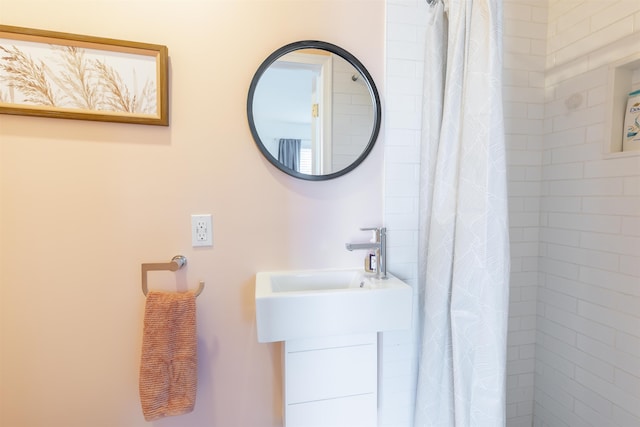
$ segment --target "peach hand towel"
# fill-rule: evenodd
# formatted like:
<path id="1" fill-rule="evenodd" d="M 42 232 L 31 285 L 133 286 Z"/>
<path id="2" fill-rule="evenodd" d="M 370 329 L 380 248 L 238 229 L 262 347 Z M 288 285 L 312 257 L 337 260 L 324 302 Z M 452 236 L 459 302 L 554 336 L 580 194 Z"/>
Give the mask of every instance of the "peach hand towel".
<path id="1" fill-rule="evenodd" d="M 146 299 L 139 383 L 140 400 L 145 420 L 150 421 L 167 416 L 179 415 L 191 412 L 194 408 L 197 384 L 197 346 L 196 323 L 196 305 L 194 292 L 179 293 L 157 292 L 149 292 Z"/>

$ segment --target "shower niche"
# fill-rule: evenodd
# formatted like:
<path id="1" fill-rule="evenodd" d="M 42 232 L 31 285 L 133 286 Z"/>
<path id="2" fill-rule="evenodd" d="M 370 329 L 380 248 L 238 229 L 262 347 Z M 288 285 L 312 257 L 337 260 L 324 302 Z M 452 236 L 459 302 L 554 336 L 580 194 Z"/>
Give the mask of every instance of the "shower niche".
<path id="1" fill-rule="evenodd" d="M 623 147 L 623 139 L 625 115 L 628 98 L 630 92 L 640 89 L 640 52 L 622 59 L 610 65 L 607 88 L 607 113 L 604 139 L 605 143 L 604 152 L 607 157 L 618 157 L 622 155 L 640 155 L 640 149 Z"/>

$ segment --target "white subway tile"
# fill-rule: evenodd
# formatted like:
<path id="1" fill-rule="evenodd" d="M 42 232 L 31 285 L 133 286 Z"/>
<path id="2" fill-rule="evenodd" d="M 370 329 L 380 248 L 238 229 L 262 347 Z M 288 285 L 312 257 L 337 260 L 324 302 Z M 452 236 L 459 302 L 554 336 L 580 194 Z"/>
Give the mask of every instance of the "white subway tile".
<path id="1" fill-rule="evenodd" d="M 512 36 L 505 36 L 503 39 L 504 53 L 507 54 L 511 53 L 520 54 L 529 54 L 531 51 L 531 39 L 527 38 L 518 37 Z"/>
<path id="2" fill-rule="evenodd" d="M 421 78 L 416 77 L 412 78 L 400 76 L 389 76 L 386 83 L 389 89 L 394 94 L 390 97 L 396 97 L 400 95 L 407 95 L 413 97 L 419 97 L 422 90 L 423 83 Z"/>
<path id="3" fill-rule="evenodd" d="M 522 272 L 535 271 L 535 272 L 539 271 L 539 256 L 536 255 L 522 258 Z"/>
<path id="4" fill-rule="evenodd" d="M 504 23 L 504 34 L 510 36 L 515 36 L 534 39 L 544 40 L 546 37 L 546 27 L 545 23 L 517 20 L 506 20 Z"/>
<path id="5" fill-rule="evenodd" d="M 630 196 L 640 196 L 640 170 L 638 175 L 630 177 L 625 177 L 623 187 L 624 188 L 623 193 Z M 636 213 L 640 216 L 640 212 Z"/>
<path id="6" fill-rule="evenodd" d="M 427 11 L 426 7 L 416 7 L 415 4 L 409 3 L 404 3 L 398 4 L 394 2 L 387 5 L 386 12 L 386 20 L 393 23 L 400 24 L 420 26 L 426 26 L 426 17 Z"/>
<path id="7" fill-rule="evenodd" d="M 575 364 L 555 353 L 552 349 L 556 342 L 555 338 L 552 341 L 553 345 L 549 346 L 545 344 L 546 333 L 541 333 L 542 340 L 536 342 L 536 364 L 544 365 L 544 372 L 543 376 L 536 377 L 536 382 L 540 379 L 540 384 L 536 384 L 536 387 L 543 387 L 546 389 L 554 389 L 561 390 L 559 386 L 544 387 L 545 383 L 550 386 L 549 382 L 555 383 L 559 379 L 564 377 L 569 378 L 573 377 L 575 368 Z M 570 403 L 572 398 L 570 395 L 566 395 L 567 403 Z"/>
<path id="8" fill-rule="evenodd" d="M 513 182 L 508 182 L 508 193 L 510 197 L 515 196 L 534 197 L 540 194 L 540 183 L 536 182 L 532 182 L 524 181 L 520 182 L 516 181 L 511 181 Z"/>
<path id="9" fill-rule="evenodd" d="M 603 105 L 597 105 L 592 107 L 588 107 L 582 110 L 572 111 L 567 111 L 566 115 L 553 118 L 553 131 L 559 131 L 581 127 L 585 127 L 602 121 L 605 116 L 604 107 Z"/>
<path id="10" fill-rule="evenodd" d="M 634 16 L 629 16 L 628 18 L 618 21 L 616 25 L 606 27 L 598 31 L 592 32 L 585 37 L 580 39 L 575 42 L 561 48 L 556 53 L 556 57 L 559 62 L 565 62 L 578 57 L 582 57 L 587 54 L 593 51 L 594 46 L 604 46 L 624 37 L 633 34 Z"/>
<path id="11" fill-rule="evenodd" d="M 530 21 L 532 17 L 532 7 L 529 5 L 521 3 L 515 3 L 505 2 L 503 8 L 503 16 L 505 20 L 515 20 Z"/>
<path id="12" fill-rule="evenodd" d="M 619 216 L 609 215 L 592 215 L 588 214 L 576 215 L 575 213 L 553 212 L 548 213 L 548 224 L 550 227 L 557 228 L 597 232 L 615 234 L 620 233 L 622 220 Z"/>
<path id="13" fill-rule="evenodd" d="M 385 152 L 385 161 L 391 163 L 398 163 L 419 164 L 419 147 L 407 146 L 396 146 L 393 150 L 389 150 Z"/>
<path id="14" fill-rule="evenodd" d="M 544 119 L 544 106 L 540 104 L 527 104 L 526 107 L 526 114 L 527 118 L 532 119 L 540 120 Z M 542 121 L 538 124 L 542 127 Z M 539 133 L 541 131 L 536 131 L 535 134 Z"/>
<path id="15" fill-rule="evenodd" d="M 640 306 L 640 296 L 627 295 L 621 294 L 616 294 L 616 300 L 615 309 L 620 312 L 628 314 L 636 317 L 640 317 L 640 310 L 638 309 Z M 635 276 L 639 278 L 638 283 L 638 287 L 640 287 L 640 276 Z"/>
<path id="16" fill-rule="evenodd" d="M 569 146 L 558 147 L 551 150 L 551 161 L 556 164 L 561 163 L 570 163 L 581 162 L 591 160 L 599 160 L 602 156 L 602 145 L 601 141 L 596 143 L 593 143 Z"/>
<path id="17" fill-rule="evenodd" d="M 616 369 L 615 372 L 614 384 L 619 388 L 623 390 L 632 395 L 640 395 L 640 378 L 625 371 L 619 370 L 621 369 Z"/>
<path id="18" fill-rule="evenodd" d="M 578 179 L 583 177 L 583 163 L 567 163 L 565 164 L 554 164 L 546 165 L 542 166 L 542 172 L 545 179 L 552 180 L 574 179 Z"/>
<path id="19" fill-rule="evenodd" d="M 503 86 L 512 87 L 525 87 L 530 86 L 530 74 L 531 74 L 528 70 L 508 69 L 503 69 Z M 538 75 L 543 73 L 537 73 Z"/>
<path id="20" fill-rule="evenodd" d="M 418 213 L 413 213 L 411 214 L 385 214 L 385 222 L 389 230 L 415 230 L 418 219 Z"/>
<path id="21" fill-rule="evenodd" d="M 505 136 L 505 143 L 507 150 L 526 150 L 528 147 L 528 135 L 510 134 L 507 133 Z"/>
<path id="22" fill-rule="evenodd" d="M 545 136 L 545 147 L 550 148 L 568 146 L 574 146 L 583 144 L 585 141 L 585 128 L 579 128 L 575 129 L 568 129 L 563 131 L 557 132 Z"/>
<path id="23" fill-rule="evenodd" d="M 513 347 L 533 344 L 535 341 L 535 333 L 536 333 L 534 329 L 525 330 L 515 331 L 508 333 L 508 339 L 507 341 L 509 346 Z M 519 353 L 519 359 L 524 358 Z M 533 360 L 533 358 L 530 359 Z"/>
<path id="24" fill-rule="evenodd" d="M 547 4 L 543 1 L 537 1 L 532 3 L 532 22 L 547 23 Z"/>
<path id="25" fill-rule="evenodd" d="M 509 316 L 527 316 L 536 314 L 536 306 L 535 302 L 527 301 L 520 302 L 514 302 L 509 305 Z"/>
<path id="26" fill-rule="evenodd" d="M 545 85 L 545 77 L 543 72 L 529 71 L 528 72 L 528 86 L 533 88 L 537 88 L 544 89 Z"/>
<path id="27" fill-rule="evenodd" d="M 623 191 L 623 178 L 599 178 L 597 179 L 565 180 L 558 180 L 551 182 L 549 189 L 549 194 L 556 196 L 564 195 L 565 196 L 605 196 L 622 195 Z M 600 199 L 591 197 L 592 203 L 595 203 Z M 622 213 L 615 210 L 614 213 Z M 627 200 L 625 197 L 620 199 Z M 630 203 L 627 201 L 624 203 Z"/>
<path id="28" fill-rule="evenodd" d="M 547 287 L 540 287 L 537 292 L 538 301 L 544 302 L 547 306 L 555 307 L 567 313 L 575 313 L 577 310 L 578 299 L 563 292 L 559 289 L 551 289 Z"/>
<path id="29" fill-rule="evenodd" d="M 541 89 L 533 87 L 526 87 L 508 86 L 503 87 L 503 100 L 513 102 L 536 103 L 544 103 L 544 93 Z"/>
<path id="30" fill-rule="evenodd" d="M 613 309 L 601 306 L 584 301 L 578 301 L 578 314 L 587 318 L 592 319 L 597 322 L 635 336 L 640 336 L 640 318 L 634 316 L 619 312 Z"/>
<path id="31" fill-rule="evenodd" d="M 577 92 L 585 92 L 591 89 L 603 86 L 606 86 L 608 77 L 608 67 L 601 67 L 597 69 L 584 72 L 574 76 L 570 79 L 559 82 L 556 88 L 556 96 L 560 99 L 564 99 Z"/>
<path id="32" fill-rule="evenodd" d="M 640 415 L 634 415 L 618 406 L 614 404 L 612 418 L 616 425 L 621 426 L 636 426 L 640 425 Z"/>
<path id="33" fill-rule="evenodd" d="M 414 60 L 398 59 L 389 59 L 387 62 L 387 83 L 392 78 L 404 78 L 414 79 L 418 77 L 416 70 L 418 62 Z M 389 91 L 391 92 L 387 95 L 387 99 L 391 97 L 396 96 L 395 92 Z M 418 97 L 418 94 L 414 93 L 410 95 Z"/>
<path id="34" fill-rule="evenodd" d="M 631 216 L 637 215 L 640 211 L 640 197 L 614 197 L 615 193 L 610 197 L 585 197 L 583 200 L 583 212 L 591 214 L 597 214 L 612 215 L 616 214 L 620 215 Z M 638 241 L 636 250 L 640 251 L 640 241 Z M 621 184 L 619 189 L 622 190 Z"/>
<path id="35" fill-rule="evenodd" d="M 606 27 L 618 25 L 620 20 L 630 17 L 635 12 L 640 11 L 640 6 L 638 2 L 631 0 L 622 1 L 608 2 L 609 6 L 592 15 L 590 19 L 591 30 L 592 32 L 603 29 Z"/>
<path id="36" fill-rule="evenodd" d="M 640 257 L 629 256 L 625 255 L 621 255 L 620 258 L 619 271 L 624 274 L 632 276 L 638 277 L 639 287 L 640 285 Z M 637 306 L 640 307 L 640 305 Z"/>
<path id="37" fill-rule="evenodd" d="M 614 43 L 607 45 L 593 51 L 586 56 L 589 69 L 594 69 L 598 67 L 607 66 L 636 52 L 638 44 L 640 41 L 640 31 L 636 31 L 635 33 L 624 36 L 619 39 Z"/>
<path id="38" fill-rule="evenodd" d="M 393 147 L 401 146 L 416 147 L 416 148 L 420 147 L 420 131 L 413 129 L 395 129 L 387 126 L 385 132 L 385 149 L 389 150 L 393 150 Z"/>
<path id="39" fill-rule="evenodd" d="M 545 336 L 545 340 L 549 340 L 549 337 L 563 343 L 571 345 L 575 345 L 577 334 L 575 331 L 560 324 L 543 317 L 539 317 L 537 323 L 537 332 Z M 554 349 L 548 349 L 556 354 L 556 345 Z M 571 360 L 570 363 L 572 366 L 575 362 Z M 564 358 L 568 361 L 571 359 Z"/>
<path id="40" fill-rule="evenodd" d="M 580 266 L 580 280 L 585 283 L 629 295 L 640 296 L 640 290 L 637 277 L 598 269 L 585 266 Z"/>
<path id="41" fill-rule="evenodd" d="M 416 206 L 417 202 L 415 197 L 410 197 L 414 191 L 410 191 L 409 197 L 402 197 L 402 194 L 398 194 L 398 192 L 394 192 L 395 197 L 387 197 L 385 200 L 385 212 L 392 214 L 411 214 L 416 212 Z M 403 188 L 407 188 L 406 186 L 402 186 Z"/>
<path id="42" fill-rule="evenodd" d="M 519 358 L 522 359 L 534 359 L 535 355 L 535 345 L 534 341 L 531 341 L 531 343 L 524 345 L 520 345 L 519 348 Z"/>
<path id="43" fill-rule="evenodd" d="M 528 108 L 526 103 L 514 102 L 504 102 L 504 115 L 505 119 L 526 119 L 527 117 Z M 505 126 L 508 127 L 512 126 L 512 120 L 505 120 Z M 516 133 L 518 132 L 506 131 L 506 133 Z"/>
<path id="44" fill-rule="evenodd" d="M 622 219 L 622 234 L 632 236 L 640 236 L 640 217 L 626 217 Z"/>
<path id="45" fill-rule="evenodd" d="M 576 399 L 574 405 L 573 412 L 578 416 L 582 418 L 584 425 L 601 426 L 608 425 L 612 411 L 611 404 L 612 403 L 608 402 L 610 407 L 607 413 L 602 414 L 594 410 L 594 408 L 583 403 L 580 400 Z"/>
<path id="46" fill-rule="evenodd" d="M 586 232 L 582 232 L 580 239 L 580 246 L 584 248 L 616 253 L 625 255 L 640 256 L 640 238 L 632 236 L 597 233 Z"/>
<path id="47" fill-rule="evenodd" d="M 531 44 L 530 51 L 531 55 L 537 56 L 542 58 L 545 57 L 547 50 L 547 46 L 546 41 L 542 40 L 531 40 Z M 543 87 L 541 86 L 536 86 L 539 87 Z"/>
<path id="48" fill-rule="evenodd" d="M 590 31 L 588 20 L 584 20 L 575 23 L 572 27 L 567 28 L 553 36 L 548 38 L 548 46 L 549 52 L 555 52 L 562 48 L 570 45 L 575 42 L 588 36 Z"/>
<path id="49" fill-rule="evenodd" d="M 615 330 L 611 328 L 585 318 L 574 313 L 567 312 L 559 308 L 548 305 L 545 308 L 545 317 L 554 322 L 565 325 L 578 333 L 591 336 L 591 337 L 607 344 L 613 345 L 615 335 L 614 334 Z M 554 343 L 554 350 L 558 350 L 561 344 Z M 574 358 L 569 359 L 574 361 Z"/>
<path id="50" fill-rule="evenodd" d="M 587 106 L 591 107 L 596 105 L 603 104 L 607 101 L 607 86 L 603 85 L 596 87 L 589 90 L 587 96 Z"/>
<path id="51" fill-rule="evenodd" d="M 545 228 L 541 230 L 541 242 L 552 243 L 567 246 L 579 247 L 581 235 L 580 231 L 561 229 Z"/>
<path id="52" fill-rule="evenodd" d="M 599 390 L 599 392 L 616 402 L 616 405 L 637 416 L 640 415 L 640 398 L 624 392 L 612 384 L 578 367 L 576 369 L 576 381 L 592 389 Z"/>
<path id="53" fill-rule="evenodd" d="M 586 130 L 585 141 L 588 143 L 596 142 L 601 144 L 603 140 L 604 136 L 604 125 L 601 123 L 598 123 L 587 126 Z"/>
<path id="54" fill-rule="evenodd" d="M 418 183 L 419 165 L 415 164 L 398 163 L 390 164 L 385 166 L 385 178 L 386 182 L 414 183 Z M 413 195 L 417 197 L 417 192 Z M 393 192 L 386 191 L 390 194 Z"/>
<path id="55" fill-rule="evenodd" d="M 606 2 L 596 1 L 589 1 L 585 2 L 581 2 L 580 6 L 571 9 L 570 13 L 565 13 L 557 17 L 557 28 L 560 33 L 575 25 L 579 22 L 584 20 L 588 20 L 591 15 L 606 6 Z M 553 8 L 551 12 L 555 14 L 555 8 Z"/>
<path id="56" fill-rule="evenodd" d="M 418 27 L 414 25 L 409 25 L 396 22 L 387 22 L 386 32 L 387 40 L 390 41 L 394 41 L 409 42 L 413 43 L 418 42 Z"/>
<path id="57" fill-rule="evenodd" d="M 625 354 L 629 356 L 635 357 L 640 362 L 640 338 L 635 336 L 630 335 L 620 331 L 617 331 L 615 335 L 615 348 Z"/>

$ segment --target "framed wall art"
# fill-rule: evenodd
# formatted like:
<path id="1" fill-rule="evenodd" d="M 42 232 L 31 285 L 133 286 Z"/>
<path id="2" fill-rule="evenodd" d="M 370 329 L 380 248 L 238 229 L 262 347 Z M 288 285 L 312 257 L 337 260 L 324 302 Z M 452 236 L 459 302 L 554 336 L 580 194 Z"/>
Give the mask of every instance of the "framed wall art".
<path id="1" fill-rule="evenodd" d="M 166 46 L 10 26 L 0 24 L 0 113 L 58 118 L 104 121 L 168 126 L 168 50 Z"/>

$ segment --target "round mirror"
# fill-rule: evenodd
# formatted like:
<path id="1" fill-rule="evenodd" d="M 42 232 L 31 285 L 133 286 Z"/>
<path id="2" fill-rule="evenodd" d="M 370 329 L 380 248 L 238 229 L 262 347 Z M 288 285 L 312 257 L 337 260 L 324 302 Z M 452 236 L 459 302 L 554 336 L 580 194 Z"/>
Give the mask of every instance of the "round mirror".
<path id="1" fill-rule="evenodd" d="M 259 67 L 250 85 L 247 104 L 247 112 L 250 129 L 257 146 L 266 158 L 280 170 L 294 177 L 309 180 L 326 180 L 346 174 L 360 164 L 373 148 L 380 129 L 381 117 L 381 104 L 375 84 L 365 67 L 352 55 L 343 49 L 330 43 L 318 41 L 299 41 L 285 46 L 272 53 Z"/>

